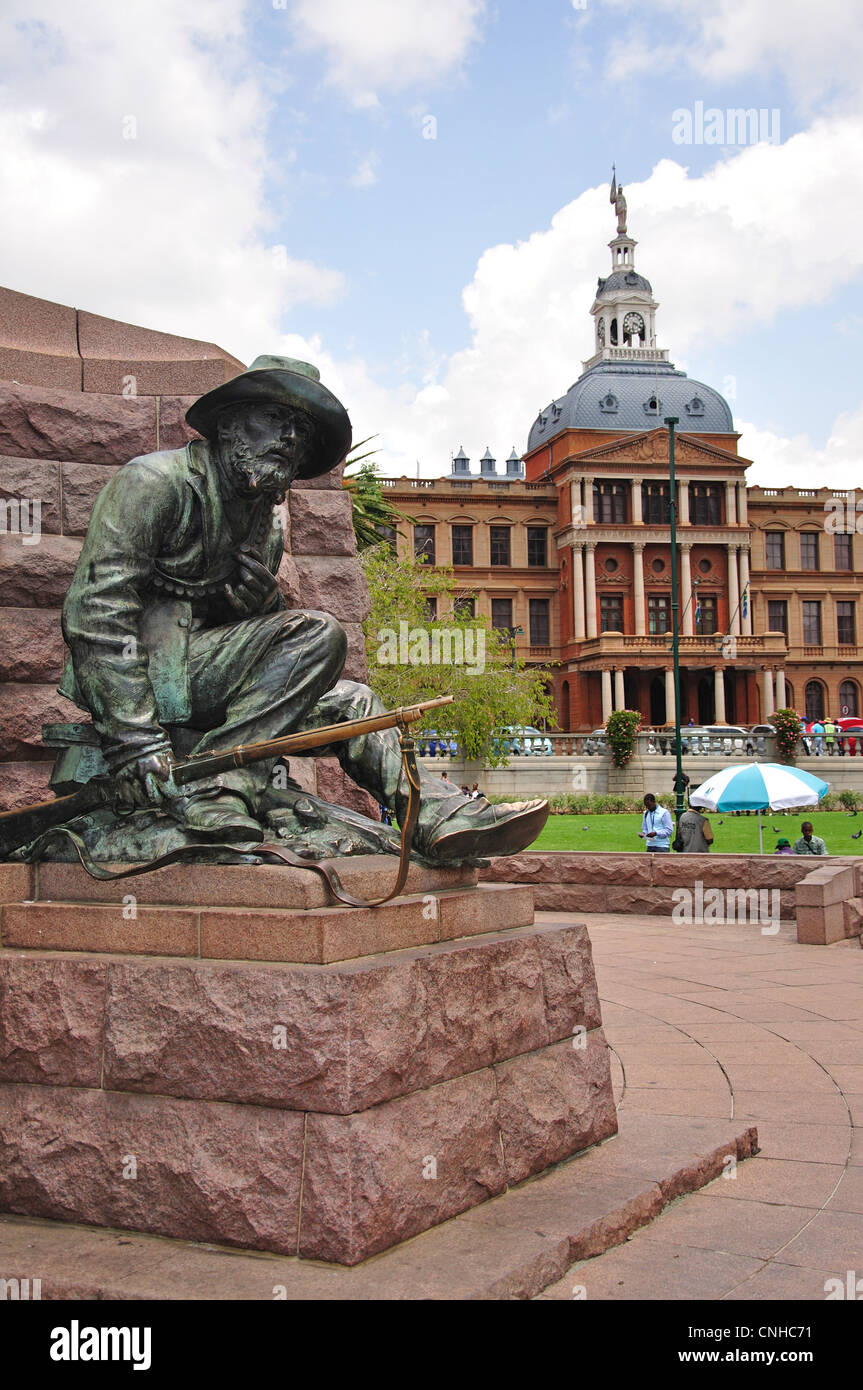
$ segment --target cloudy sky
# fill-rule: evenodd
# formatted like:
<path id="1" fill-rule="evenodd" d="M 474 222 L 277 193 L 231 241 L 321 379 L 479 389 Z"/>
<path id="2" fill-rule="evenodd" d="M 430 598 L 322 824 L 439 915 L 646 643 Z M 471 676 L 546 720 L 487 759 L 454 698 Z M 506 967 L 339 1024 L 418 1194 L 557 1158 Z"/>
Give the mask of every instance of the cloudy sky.
<path id="1" fill-rule="evenodd" d="M 755 483 L 857 485 L 863 441 L 863 159 L 863 4 L 848 0 L 421 0 L 5 0 L 0 25 L 0 284 L 153 328 L 213 340 L 247 362 L 262 351 L 312 359 L 351 410 L 356 436 L 379 434 L 385 472 L 442 473 L 460 442 L 475 461 L 488 443 L 498 459 L 523 448 L 536 409 L 567 390 L 593 349 L 589 307 L 615 225 L 607 190 L 612 161 L 625 188 L 639 269 L 651 279 L 658 301 L 658 339 L 678 365 L 728 396 Z M 763 143 L 733 144 L 725 112 L 740 107 L 762 111 Z"/>

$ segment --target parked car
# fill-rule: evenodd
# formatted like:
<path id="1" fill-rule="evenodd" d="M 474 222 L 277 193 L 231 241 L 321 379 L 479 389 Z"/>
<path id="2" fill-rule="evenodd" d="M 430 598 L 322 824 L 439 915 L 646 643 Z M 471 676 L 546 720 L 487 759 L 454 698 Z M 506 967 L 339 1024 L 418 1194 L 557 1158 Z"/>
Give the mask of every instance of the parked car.
<path id="1" fill-rule="evenodd" d="M 458 745 L 454 732 L 439 732 L 432 729 L 421 731 L 416 737 L 418 755 L 422 757 L 449 756 L 458 757 Z"/>
<path id="2" fill-rule="evenodd" d="M 505 726 L 494 737 L 493 742 L 496 749 L 502 745 L 504 753 L 515 756 L 526 755 L 552 755 L 553 747 L 551 739 L 534 726 Z"/>

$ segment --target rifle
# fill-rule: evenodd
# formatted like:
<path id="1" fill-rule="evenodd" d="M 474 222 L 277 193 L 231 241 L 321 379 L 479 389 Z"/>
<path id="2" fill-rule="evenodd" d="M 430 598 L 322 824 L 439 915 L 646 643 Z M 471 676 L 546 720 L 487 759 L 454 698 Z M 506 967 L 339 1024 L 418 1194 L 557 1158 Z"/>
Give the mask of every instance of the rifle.
<path id="1" fill-rule="evenodd" d="M 193 755 L 182 761 L 171 760 L 171 775 L 176 785 L 182 786 L 208 776 L 269 759 L 307 753 L 311 750 L 390 728 L 399 728 L 403 742 L 411 724 L 421 720 L 426 711 L 453 703 L 453 696 L 445 696 L 358 719 L 299 732 L 247 745 L 238 745 L 226 750 Z M 95 777 L 71 794 L 0 813 L 0 861 L 8 859 L 14 851 L 21 848 L 48 831 L 104 806 L 113 806 L 116 799 L 114 779 L 110 777 Z"/>

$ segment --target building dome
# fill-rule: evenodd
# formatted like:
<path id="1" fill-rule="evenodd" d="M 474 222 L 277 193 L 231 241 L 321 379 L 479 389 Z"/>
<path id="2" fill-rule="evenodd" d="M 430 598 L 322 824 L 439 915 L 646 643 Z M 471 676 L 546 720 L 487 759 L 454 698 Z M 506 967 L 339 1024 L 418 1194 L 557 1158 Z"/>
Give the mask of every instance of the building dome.
<path id="1" fill-rule="evenodd" d="M 596 290 L 597 297 L 605 295 L 617 295 L 622 292 L 639 291 L 652 295 L 652 287 L 650 282 L 640 274 L 631 269 L 624 271 L 615 271 L 609 276 L 605 278 L 599 277 Z"/>
<path id="2" fill-rule="evenodd" d="M 679 417 L 678 430 L 712 434 L 734 434 L 734 426 L 730 408 L 722 396 L 708 385 L 691 379 L 668 362 L 602 360 L 586 371 L 563 396 L 542 410 L 530 429 L 527 448 L 528 453 L 568 429 L 608 430 L 616 433 L 654 428 L 668 415 Z"/>

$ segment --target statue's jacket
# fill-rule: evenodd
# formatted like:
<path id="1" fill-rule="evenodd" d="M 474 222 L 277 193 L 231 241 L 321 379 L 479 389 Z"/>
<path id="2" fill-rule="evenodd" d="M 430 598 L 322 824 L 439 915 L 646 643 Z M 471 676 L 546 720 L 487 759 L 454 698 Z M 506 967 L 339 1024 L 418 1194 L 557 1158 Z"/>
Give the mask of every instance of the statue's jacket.
<path id="1" fill-rule="evenodd" d="M 121 468 L 100 493 L 93 508 L 88 531 L 63 608 L 62 630 L 71 653 L 59 687 L 60 693 L 91 712 L 109 767 L 166 746 L 166 724 L 185 724 L 192 718 L 189 645 L 192 632 L 239 621 L 225 598 L 224 585 L 236 582 L 238 541 L 226 518 L 218 476 L 206 442 L 197 440 L 183 448 L 136 457 Z M 271 502 L 263 498 L 255 507 L 246 541 L 275 575 L 284 549 L 283 531 Z M 243 667 L 252 666 L 267 638 L 256 641 L 256 629 L 266 626 L 250 622 Z"/>

